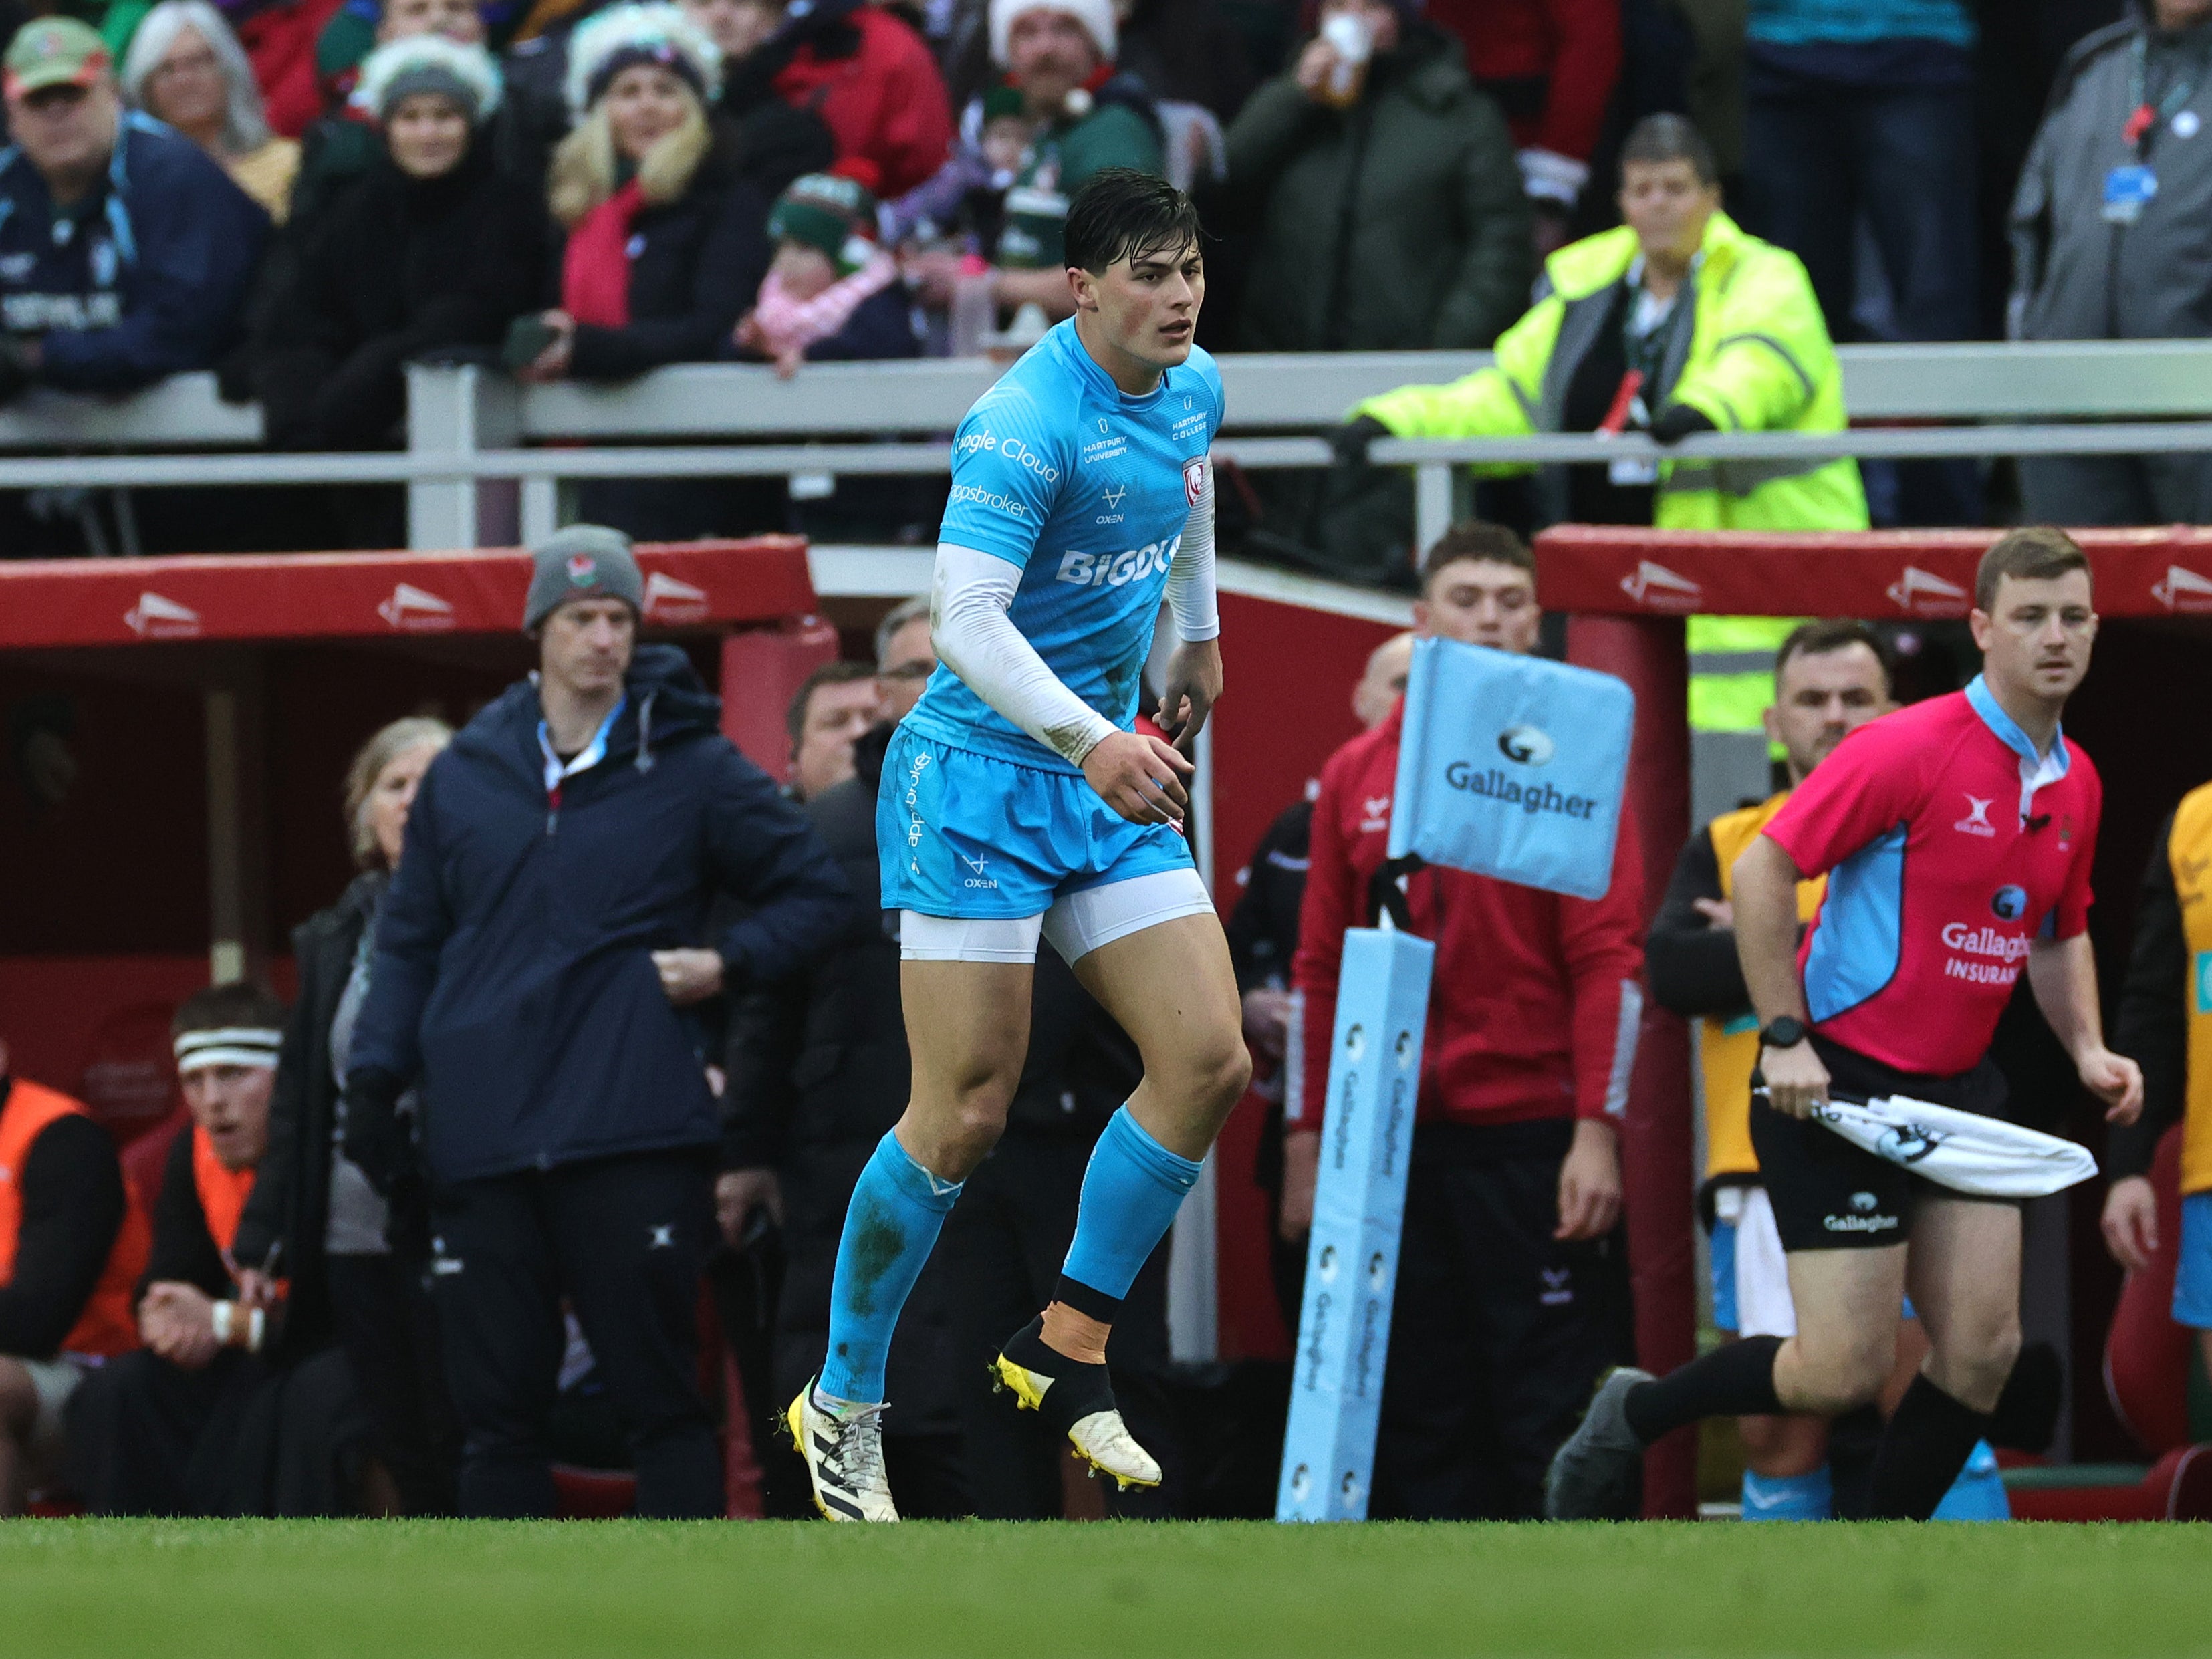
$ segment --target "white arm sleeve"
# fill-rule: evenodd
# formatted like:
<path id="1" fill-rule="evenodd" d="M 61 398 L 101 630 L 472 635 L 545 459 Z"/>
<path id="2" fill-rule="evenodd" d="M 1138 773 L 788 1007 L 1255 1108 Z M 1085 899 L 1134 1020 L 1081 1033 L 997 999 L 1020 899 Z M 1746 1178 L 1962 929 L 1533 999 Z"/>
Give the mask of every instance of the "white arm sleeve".
<path id="1" fill-rule="evenodd" d="M 1110 720 L 1083 702 L 1053 672 L 1007 616 L 1021 576 L 1020 568 L 992 554 L 942 543 L 937 550 L 932 596 L 932 635 L 939 659 L 990 708 L 1079 768 L 1096 744 L 1117 729 Z M 1211 594 L 1211 556 L 1209 550 L 1207 588 Z"/>
<path id="2" fill-rule="evenodd" d="M 1193 508 L 1169 574 L 1165 595 L 1174 617 L 1178 638 L 1188 643 L 1217 639 L 1220 632 L 1215 574 L 1215 488 L 1211 459 L 1207 459 L 1200 500 Z"/>

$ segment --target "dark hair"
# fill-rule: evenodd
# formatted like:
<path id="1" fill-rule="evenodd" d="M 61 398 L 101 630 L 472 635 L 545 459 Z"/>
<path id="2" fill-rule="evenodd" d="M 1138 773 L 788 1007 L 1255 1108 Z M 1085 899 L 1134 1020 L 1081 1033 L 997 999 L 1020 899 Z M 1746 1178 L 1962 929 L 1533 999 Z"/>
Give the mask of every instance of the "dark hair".
<path id="1" fill-rule="evenodd" d="M 1109 167 L 1096 174 L 1075 196 L 1067 210 L 1063 233 L 1064 264 L 1100 276 L 1119 261 L 1199 246 L 1203 234 L 1197 210 L 1188 196 L 1158 176 L 1127 167 Z"/>
<path id="2" fill-rule="evenodd" d="M 802 739 L 811 697 L 817 690 L 825 685 L 842 684 L 872 679 L 876 672 L 874 664 L 838 660 L 823 664 L 809 674 L 795 693 L 787 709 L 787 725 L 794 753 Z"/>
<path id="3" fill-rule="evenodd" d="M 1534 574 L 1535 562 L 1533 552 L 1521 537 L 1508 527 L 1480 520 L 1470 520 L 1456 522 L 1428 550 L 1419 571 L 1421 592 L 1425 598 L 1437 574 L 1450 563 L 1474 561 L 1503 563 Z"/>
<path id="4" fill-rule="evenodd" d="M 1873 653 L 1881 671 L 1886 690 L 1893 690 L 1894 662 L 1891 653 L 1874 629 L 1863 622 L 1851 619 L 1814 620 L 1800 624 L 1786 636 L 1775 655 L 1774 673 L 1778 684 L 1786 665 L 1796 657 L 1828 654 L 1856 646 L 1863 646 Z"/>
<path id="5" fill-rule="evenodd" d="M 1624 170 L 1629 163 L 1662 164 L 1679 161 L 1689 163 L 1701 185 L 1711 188 L 1718 179 L 1717 161 L 1711 145 L 1691 121 L 1680 114 L 1662 112 L 1646 116 L 1632 129 L 1620 151 L 1620 164 Z"/>
<path id="6" fill-rule="evenodd" d="M 249 981 L 239 981 L 210 987 L 192 994 L 178 1008 L 171 1024 L 172 1039 L 193 1032 L 231 1028 L 282 1029 L 287 1022 L 287 1006 L 264 986 Z"/>
<path id="7" fill-rule="evenodd" d="M 2063 531 L 2050 526 L 2032 526 L 2010 531 L 1987 550 L 1978 564 L 1975 581 L 1975 605 L 1986 613 L 1993 609 L 2000 580 L 2007 576 L 2024 580 L 2051 580 L 2075 570 L 2090 573 L 2089 560 L 2078 544 Z"/>

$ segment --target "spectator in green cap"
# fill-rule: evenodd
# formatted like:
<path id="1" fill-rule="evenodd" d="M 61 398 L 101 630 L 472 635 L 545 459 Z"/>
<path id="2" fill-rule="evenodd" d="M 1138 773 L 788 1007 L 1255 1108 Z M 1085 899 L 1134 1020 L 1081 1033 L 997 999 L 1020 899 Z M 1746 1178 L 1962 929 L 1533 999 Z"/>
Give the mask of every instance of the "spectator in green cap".
<path id="1" fill-rule="evenodd" d="M 0 399 L 35 381 L 74 392 L 126 392 L 179 371 L 210 368 L 237 335 L 246 293 L 269 233 L 269 218 L 199 147 L 150 118 L 123 108 L 108 49 L 98 33 L 74 19 L 53 15 L 27 23 L 7 46 L 1 80 L 13 147 L 0 157 Z"/>
<path id="2" fill-rule="evenodd" d="M 877 204 L 872 193 L 850 178 L 814 173 L 799 179 L 779 198 L 769 219 L 768 231 L 777 245 L 775 259 L 760 288 L 757 305 L 738 324 L 732 337 L 741 354 L 769 359 L 782 378 L 791 378 L 803 361 L 913 356 L 920 351 L 909 299 L 893 258 L 877 241 Z"/>

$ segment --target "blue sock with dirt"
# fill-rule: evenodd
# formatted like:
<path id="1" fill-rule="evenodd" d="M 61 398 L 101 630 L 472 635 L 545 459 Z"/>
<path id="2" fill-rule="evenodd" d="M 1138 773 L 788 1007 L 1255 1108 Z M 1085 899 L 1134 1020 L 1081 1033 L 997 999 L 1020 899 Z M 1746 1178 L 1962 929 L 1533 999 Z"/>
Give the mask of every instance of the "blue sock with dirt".
<path id="1" fill-rule="evenodd" d="M 834 1401 L 876 1404 L 884 1399 L 885 1362 L 895 1327 L 948 1214 L 958 1199 L 963 1183 L 942 1182 L 913 1159 L 892 1133 L 886 1132 L 861 1173 L 848 1211 L 835 1267 L 827 1354 L 817 1385 L 820 1394 Z"/>

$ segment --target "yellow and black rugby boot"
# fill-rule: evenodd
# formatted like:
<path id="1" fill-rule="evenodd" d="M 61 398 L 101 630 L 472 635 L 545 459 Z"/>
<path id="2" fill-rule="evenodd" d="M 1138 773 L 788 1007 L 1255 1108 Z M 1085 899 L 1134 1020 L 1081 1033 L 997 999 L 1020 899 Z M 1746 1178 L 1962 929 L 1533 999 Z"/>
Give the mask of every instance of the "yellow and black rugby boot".
<path id="1" fill-rule="evenodd" d="M 990 1368 L 996 1387 L 1012 1392 L 1020 1408 L 1037 1411 L 1066 1436 L 1076 1452 L 1094 1471 L 1114 1478 L 1121 1489 L 1158 1486 L 1163 1479 L 1160 1465 L 1133 1438 L 1117 1410 L 1106 1364 L 1079 1362 L 1054 1351 L 1043 1340 L 1041 1315 L 1011 1339 Z"/>
<path id="2" fill-rule="evenodd" d="M 897 1522 L 899 1518 L 889 1486 L 883 1455 L 882 1416 L 884 1404 L 826 1403 L 818 1399 L 813 1378 L 785 1413 L 785 1425 L 808 1471 L 814 1501 L 822 1516 L 834 1522 Z"/>

